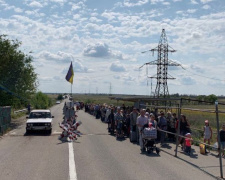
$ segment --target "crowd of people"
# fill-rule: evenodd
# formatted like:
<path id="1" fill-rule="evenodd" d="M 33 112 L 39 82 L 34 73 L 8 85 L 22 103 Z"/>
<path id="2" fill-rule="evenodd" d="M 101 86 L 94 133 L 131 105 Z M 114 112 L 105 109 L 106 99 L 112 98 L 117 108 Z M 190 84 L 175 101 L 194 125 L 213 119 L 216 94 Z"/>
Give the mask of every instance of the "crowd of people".
<path id="1" fill-rule="evenodd" d="M 161 146 L 164 146 L 166 137 L 170 141 L 175 142 L 176 139 L 175 134 L 178 129 L 178 119 L 176 113 L 172 113 L 169 111 L 165 114 L 162 110 L 158 113 L 149 109 L 140 109 L 133 107 L 123 105 L 119 107 L 102 104 L 104 105 L 96 104 L 85 104 L 85 112 L 89 113 L 99 119 L 103 122 L 108 123 L 108 129 L 111 134 L 115 134 L 117 138 L 130 137 L 130 133 L 136 133 L 135 137 L 137 137 L 136 140 L 139 144 L 142 151 L 143 149 L 143 143 L 141 133 L 145 125 L 151 123 L 151 125 L 158 130 L 157 141 L 160 142 Z M 190 125 L 186 119 L 185 115 L 181 115 L 180 130 L 180 135 L 185 136 L 188 132 L 189 134 L 187 139 L 191 139 L 190 136 Z M 182 149 L 185 150 L 185 143 L 184 138 L 179 138 L 179 143 L 182 145 Z"/>
<path id="2" fill-rule="evenodd" d="M 101 119 L 102 122 L 108 123 L 108 131 L 113 135 L 115 134 L 117 139 L 127 137 L 129 137 L 131 141 L 135 141 L 139 144 L 142 151 L 144 151 L 142 136 L 142 131 L 144 127 L 148 124 L 157 129 L 157 142 L 159 142 L 161 146 L 165 146 L 165 139 L 172 142 L 176 142 L 176 133 L 179 132 L 178 141 L 183 151 L 190 155 L 191 151 L 191 145 L 193 141 L 191 134 L 190 124 L 185 115 L 181 113 L 180 120 L 178 119 L 177 114 L 169 111 L 165 112 L 163 111 L 157 112 L 157 110 L 151 111 L 149 108 L 145 109 L 139 109 L 132 106 L 126 106 L 123 104 L 119 107 L 116 106 L 103 104 L 104 105 L 96 104 L 84 104 L 85 112 L 92 114 L 97 119 Z M 212 138 L 213 133 L 208 120 L 205 120 L 205 124 L 203 128 L 204 139 L 204 143 L 208 143 L 209 146 Z M 221 149 L 224 150 L 225 148 L 225 124 L 220 131 L 220 135 Z M 135 135 L 135 140 L 131 139 L 132 138 L 131 133 Z M 224 156 L 224 151 L 222 151 L 222 155 Z M 220 147 L 217 148 L 220 149 Z"/>

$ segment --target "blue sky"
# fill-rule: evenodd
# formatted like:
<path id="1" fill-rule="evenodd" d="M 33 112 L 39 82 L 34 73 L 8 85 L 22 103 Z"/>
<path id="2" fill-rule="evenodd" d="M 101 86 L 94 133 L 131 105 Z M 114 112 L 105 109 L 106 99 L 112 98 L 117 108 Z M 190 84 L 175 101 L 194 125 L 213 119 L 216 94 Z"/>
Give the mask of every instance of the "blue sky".
<path id="1" fill-rule="evenodd" d="M 0 34 L 6 34 L 11 39 L 16 39 L 22 42 L 21 50 L 27 54 L 31 53 L 34 59 L 33 64 L 38 75 L 39 84 L 38 89 L 44 92 L 50 92 L 59 93 L 70 92 L 70 84 L 64 79 L 72 60 L 75 73 L 73 87 L 73 92 L 80 93 L 109 93 L 110 85 L 112 93 L 126 94 L 147 95 L 151 94 L 151 80 L 146 77 L 156 75 L 156 65 L 148 66 L 148 74 L 145 67 L 139 70 L 143 64 L 157 59 L 156 52 L 153 57 L 151 52 L 141 53 L 142 52 L 154 48 L 158 45 L 159 40 L 163 27 L 166 32 L 169 45 L 178 51 L 169 55 L 169 59 L 181 64 L 185 69 L 178 67 L 170 67 L 168 73 L 176 79 L 167 81 L 170 94 L 178 93 L 183 94 L 208 95 L 209 94 L 224 95 L 225 79 L 225 25 L 225 0 L 219 0 L 105 0 L 39 0 L 35 1 L 27 0 L 0 0 Z M 155 91 L 156 79 L 152 79 L 152 90 Z"/>

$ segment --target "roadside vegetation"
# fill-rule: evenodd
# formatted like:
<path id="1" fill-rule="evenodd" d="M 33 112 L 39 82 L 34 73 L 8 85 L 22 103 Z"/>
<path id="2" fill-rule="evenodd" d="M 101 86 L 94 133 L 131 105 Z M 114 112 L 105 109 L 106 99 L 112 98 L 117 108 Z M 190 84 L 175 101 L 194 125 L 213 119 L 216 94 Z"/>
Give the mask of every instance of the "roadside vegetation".
<path id="1" fill-rule="evenodd" d="M 0 70 L 0 106 L 11 106 L 14 108 L 20 108 L 25 106 L 27 102 L 36 91 L 38 83 L 37 79 L 37 75 L 34 70 L 34 68 L 32 64 L 33 60 L 32 56 L 26 54 L 20 50 L 21 42 L 14 40 L 7 39 L 7 36 L 3 35 L 0 35 L 0 65 L 1 63 Z"/>
<path id="2" fill-rule="evenodd" d="M 33 97 L 31 100 L 31 105 L 33 108 L 34 109 L 46 109 L 52 106 L 53 104 L 52 99 L 45 94 L 41 92 L 37 92 Z"/>
<path id="3" fill-rule="evenodd" d="M 22 42 L 15 40 L 11 40 L 5 35 L 0 35 L 0 106 L 11 106 L 12 111 L 11 116 L 13 119 L 18 118 L 25 115 L 25 112 L 14 113 L 15 110 L 23 109 L 27 108 L 28 103 L 34 108 L 43 109 L 50 107 L 53 103 L 51 98 L 41 92 L 36 92 L 38 84 L 37 75 L 35 72 L 35 69 L 32 64 L 33 58 L 30 54 L 26 54 L 20 50 Z"/>

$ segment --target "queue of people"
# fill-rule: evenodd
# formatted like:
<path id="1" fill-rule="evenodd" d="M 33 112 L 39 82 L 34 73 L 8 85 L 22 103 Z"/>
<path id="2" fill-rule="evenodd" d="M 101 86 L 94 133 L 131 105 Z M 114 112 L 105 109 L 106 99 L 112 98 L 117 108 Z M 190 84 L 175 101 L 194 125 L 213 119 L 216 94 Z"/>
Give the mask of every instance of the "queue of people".
<path id="1" fill-rule="evenodd" d="M 108 129 L 111 134 L 115 133 L 117 138 L 122 138 L 125 136 L 130 137 L 130 132 L 135 133 L 134 137 L 136 137 L 130 141 L 135 141 L 140 144 L 141 149 L 143 149 L 142 137 L 140 132 L 145 124 L 151 123 L 153 127 L 159 130 L 164 130 L 158 132 L 158 139 L 163 147 L 163 145 L 167 134 L 167 138 L 172 141 L 175 141 L 175 134 L 168 134 L 163 131 L 167 131 L 174 133 L 176 133 L 177 125 L 178 119 L 177 121 L 176 113 L 167 112 L 166 116 L 164 112 L 160 112 L 159 115 L 149 109 L 138 109 L 134 107 L 125 106 L 124 103 L 121 107 L 117 107 L 110 105 L 102 104 L 104 105 L 96 104 L 85 104 L 85 112 L 89 113 L 97 119 L 101 119 L 101 121 L 108 124 Z"/>
<path id="2" fill-rule="evenodd" d="M 124 138 L 125 136 L 130 138 L 131 142 L 137 142 L 140 146 L 141 150 L 143 150 L 143 144 L 141 132 L 144 126 L 150 123 L 152 127 L 156 128 L 158 130 L 157 135 L 157 140 L 161 146 L 165 146 L 165 139 L 175 143 L 176 137 L 176 133 L 179 132 L 178 142 L 181 146 L 181 149 L 189 155 L 191 151 L 191 145 L 193 140 L 191 134 L 190 124 L 184 114 L 181 114 L 180 121 L 177 117 L 176 113 L 171 113 L 169 110 L 165 115 L 165 112 L 161 111 L 157 113 L 148 109 L 139 109 L 134 107 L 124 106 L 124 104 L 120 107 L 116 107 L 112 105 L 108 105 L 104 104 L 103 105 L 95 104 L 85 104 L 85 111 L 96 117 L 96 119 L 101 119 L 102 122 L 108 123 L 108 129 L 111 134 L 115 134 L 117 138 Z M 209 146 L 212 138 L 212 130 L 209 125 L 209 121 L 206 119 L 204 129 L 204 143 L 207 142 Z M 225 124 L 220 132 L 221 146 L 222 149 L 225 149 L 225 126 Z"/>

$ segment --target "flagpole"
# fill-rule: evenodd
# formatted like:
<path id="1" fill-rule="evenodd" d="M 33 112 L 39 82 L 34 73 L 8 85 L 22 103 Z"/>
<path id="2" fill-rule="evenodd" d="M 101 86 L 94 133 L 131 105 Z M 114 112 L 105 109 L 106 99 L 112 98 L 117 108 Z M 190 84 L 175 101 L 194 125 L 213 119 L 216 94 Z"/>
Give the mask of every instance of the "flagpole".
<path id="1" fill-rule="evenodd" d="M 71 84 L 71 97 L 72 95 L 72 82 Z"/>

